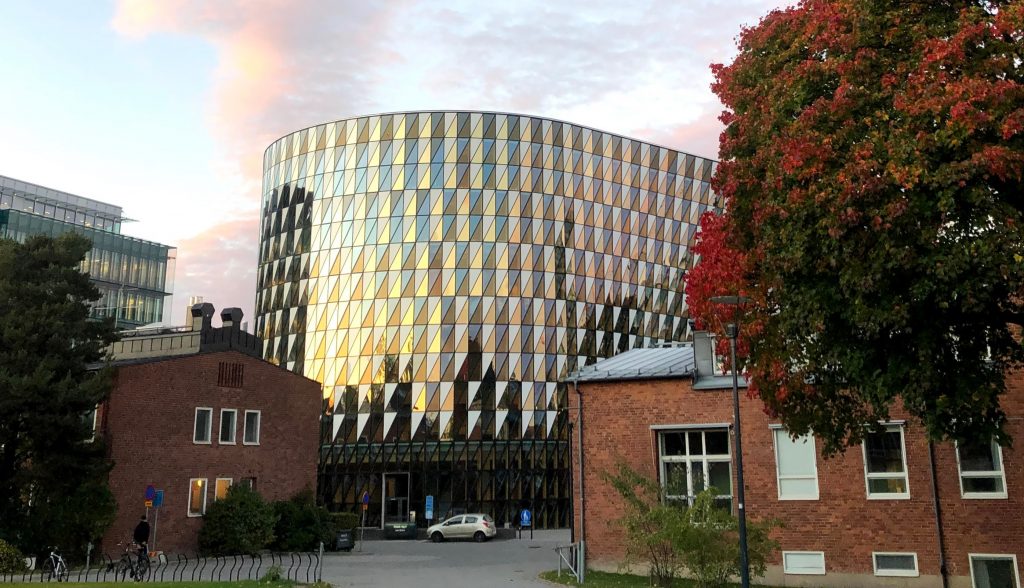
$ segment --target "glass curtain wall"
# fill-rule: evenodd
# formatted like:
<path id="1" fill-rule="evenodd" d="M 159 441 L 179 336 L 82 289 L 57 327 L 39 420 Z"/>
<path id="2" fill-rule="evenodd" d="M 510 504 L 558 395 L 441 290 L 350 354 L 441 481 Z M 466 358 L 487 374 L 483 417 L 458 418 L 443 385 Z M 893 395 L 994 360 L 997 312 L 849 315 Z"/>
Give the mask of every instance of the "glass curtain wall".
<path id="1" fill-rule="evenodd" d="M 370 525 L 416 517 L 422 526 L 426 496 L 434 496 L 434 521 L 456 512 L 486 512 L 501 524 L 514 521 L 519 508 L 532 508 L 537 526 L 561 527 L 569 524 L 570 493 L 566 375 L 578 368 L 627 349 L 689 338 L 682 279 L 692 262 L 690 248 L 700 215 L 716 202 L 710 187 L 714 161 L 565 122 L 509 114 L 469 112 L 419 112 L 364 117 L 320 125 L 282 137 L 266 150 L 258 274 L 257 331 L 264 341 L 266 359 L 324 383 L 319 493 L 333 510 L 357 510 L 365 492 Z"/>

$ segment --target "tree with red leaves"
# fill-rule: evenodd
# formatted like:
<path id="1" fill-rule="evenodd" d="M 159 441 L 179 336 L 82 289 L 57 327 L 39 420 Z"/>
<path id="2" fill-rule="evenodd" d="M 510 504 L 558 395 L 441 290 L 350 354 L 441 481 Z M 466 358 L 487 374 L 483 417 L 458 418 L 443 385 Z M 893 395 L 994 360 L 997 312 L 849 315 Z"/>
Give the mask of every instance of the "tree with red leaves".
<path id="1" fill-rule="evenodd" d="M 862 440 L 867 425 L 888 417 L 891 407 L 904 406 L 935 439 L 1008 441 L 1000 401 L 1007 371 L 1024 362 L 1024 350 L 1015 335 L 1024 323 L 1024 198 L 1020 195 L 1024 168 L 1024 0 L 959 1 L 803 0 L 797 7 L 773 12 L 740 35 L 738 56 L 728 66 L 714 65 L 714 90 L 725 105 L 721 159 L 713 182 L 726 204 L 724 215 L 705 215 L 695 252 L 701 258 L 688 278 L 687 292 L 692 315 L 707 328 L 718 328 L 726 311 L 708 300 L 716 294 L 744 294 L 752 299 L 740 318 L 750 390 L 797 435 L 814 431 L 830 455 Z"/>

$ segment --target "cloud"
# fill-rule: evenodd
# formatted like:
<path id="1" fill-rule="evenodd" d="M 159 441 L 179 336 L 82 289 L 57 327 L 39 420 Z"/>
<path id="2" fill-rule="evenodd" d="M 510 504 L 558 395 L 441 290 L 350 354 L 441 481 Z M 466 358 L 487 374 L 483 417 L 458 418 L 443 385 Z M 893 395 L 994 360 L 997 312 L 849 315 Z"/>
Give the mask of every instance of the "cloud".
<path id="1" fill-rule="evenodd" d="M 260 199 L 263 150 L 277 137 L 322 122 L 383 111 L 433 109 L 497 110 L 549 116 L 647 140 L 700 155 L 716 156 L 722 106 L 710 90 L 709 63 L 730 61 L 741 26 L 755 24 L 761 16 L 782 3 L 776 0 L 652 0 L 629 2 L 583 0 L 499 2 L 404 0 L 369 2 L 357 0 L 118 0 L 112 26 L 127 38 L 140 40 L 163 34 L 192 36 L 212 45 L 218 54 L 206 111 L 209 125 L 220 143 L 224 198 L 238 203 L 239 217 L 204 235 L 180 241 L 178 293 L 254 300 L 253 289 L 256 253 L 256 216 Z"/>
<path id="2" fill-rule="evenodd" d="M 255 317 L 254 312 L 256 277 L 258 229 L 257 218 L 253 216 L 221 223 L 197 236 L 183 241 L 179 244 L 174 288 L 176 293 L 169 310 L 165 315 L 170 324 L 181 324 L 184 320 L 188 297 L 195 295 L 203 296 L 205 302 L 210 302 L 219 310 L 226 307 L 238 307 L 242 309 L 247 322 L 254 326 Z"/>

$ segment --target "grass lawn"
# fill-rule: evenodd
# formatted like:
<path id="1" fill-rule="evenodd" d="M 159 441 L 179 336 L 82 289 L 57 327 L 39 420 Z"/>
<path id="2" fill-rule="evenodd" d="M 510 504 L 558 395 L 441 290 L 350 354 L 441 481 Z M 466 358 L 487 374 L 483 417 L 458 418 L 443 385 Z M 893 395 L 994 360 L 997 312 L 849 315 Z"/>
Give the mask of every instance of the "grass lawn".
<path id="1" fill-rule="evenodd" d="M 560 579 L 555 571 L 542 572 L 539 577 L 555 584 L 570 586 L 584 586 L 588 588 L 651 588 L 650 577 L 628 574 L 612 573 L 597 571 L 587 570 L 585 577 L 585 584 L 579 584 L 570 573 L 563 571 Z M 677 578 L 673 584 L 674 588 L 696 588 L 696 583 L 691 580 L 683 578 Z M 761 588 L 770 588 L 754 584 Z"/>
<path id="2" fill-rule="evenodd" d="M 292 582 L 283 581 L 279 582 L 262 582 L 253 580 L 251 581 L 219 582 L 212 581 L 160 582 L 143 582 L 140 586 L 156 588 L 291 588 L 296 585 Z M 123 588 L 127 585 L 131 586 L 136 582 L 97 582 L 79 583 L 71 582 L 58 584 L 63 588 Z M 40 588 L 41 584 L 39 581 L 30 583 L 2 583 L 3 588 Z M 56 583 L 46 583 L 56 585 Z"/>

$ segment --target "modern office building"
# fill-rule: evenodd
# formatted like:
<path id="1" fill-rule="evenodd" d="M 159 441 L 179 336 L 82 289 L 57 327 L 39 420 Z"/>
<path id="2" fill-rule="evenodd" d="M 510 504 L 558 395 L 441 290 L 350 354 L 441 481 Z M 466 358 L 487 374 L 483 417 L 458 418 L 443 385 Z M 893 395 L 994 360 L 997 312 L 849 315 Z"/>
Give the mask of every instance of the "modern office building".
<path id="1" fill-rule="evenodd" d="M 330 508 L 352 510 L 368 495 L 368 525 L 408 519 L 416 511 L 418 524 L 425 525 L 427 497 L 433 497 L 433 520 L 450 512 L 484 511 L 502 524 L 511 522 L 521 507 L 532 508 L 538 527 L 568 526 L 570 510 L 567 393 L 561 378 L 582 366 L 625 350 L 688 338 L 683 284 L 698 219 L 715 202 L 709 183 L 716 163 L 682 152 L 556 120 L 489 112 L 410 112 L 356 118 L 319 125 L 280 138 L 266 150 L 257 297 L 257 334 L 265 341 L 264 358 L 324 383 L 325 396 L 319 490 Z"/>
<path id="2" fill-rule="evenodd" d="M 120 234 L 122 225 L 126 220 L 120 207 L 0 175 L 0 237 L 22 241 L 32 235 L 57 235 L 70 231 L 81 233 L 92 241 L 93 247 L 82 264 L 82 270 L 89 273 L 102 296 L 94 305 L 93 314 L 98 317 L 113 316 L 120 328 L 132 328 L 162 320 L 165 300 L 172 293 L 176 248 Z"/>

